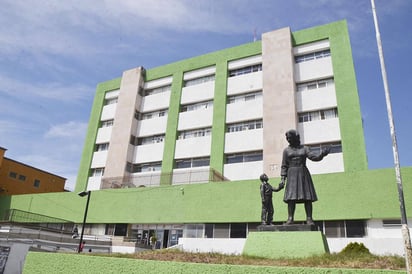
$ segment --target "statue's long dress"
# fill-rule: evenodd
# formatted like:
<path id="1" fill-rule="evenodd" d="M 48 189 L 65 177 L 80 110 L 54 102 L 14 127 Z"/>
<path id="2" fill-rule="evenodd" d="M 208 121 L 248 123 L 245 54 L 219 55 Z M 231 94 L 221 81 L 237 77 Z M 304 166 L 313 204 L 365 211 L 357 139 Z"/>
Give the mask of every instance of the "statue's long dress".
<path id="1" fill-rule="evenodd" d="M 300 203 L 307 201 L 317 201 L 317 197 L 313 182 L 309 171 L 306 166 L 306 158 L 307 158 L 313 161 L 319 161 L 323 159 L 322 153 L 312 152 L 310 151 L 309 147 L 301 145 L 295 147 L 289 146 L 284 149 L 281 170 L 281 176 L 286 176 L 287 180 L 284 197 L 284 202 L 293 201 Z"/>

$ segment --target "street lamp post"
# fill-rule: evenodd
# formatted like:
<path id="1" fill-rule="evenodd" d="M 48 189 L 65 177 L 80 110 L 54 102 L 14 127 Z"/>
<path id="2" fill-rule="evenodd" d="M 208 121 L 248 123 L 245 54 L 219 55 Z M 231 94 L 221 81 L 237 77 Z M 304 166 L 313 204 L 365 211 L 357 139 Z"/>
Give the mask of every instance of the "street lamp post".
<path id="1" fill-rule="evenodd" d="M 406 267 L 408 273 L 412 273 L 412 249 L 410 235 L 408 226 L 407 221 L 407 216 L 405 207 L 402 180 L 399 159 L 397 142 L 396 137 L 394 121 L 392 112 L 392 108 L 385 66 L 381 40 L 378 22 L 376 12 L 375 4 L 374 0 L 371 0 L 372 12 L 374 21 L 376 36 L 377 43 L 381 67 L 381 71 L 384 87 L 387 110 L 389 123 L 392 142 L 392 146 L 394 159 L 396 180 L 397 184 L 401 215 L 402 233 L 404 244 L 405 253 Z"/>
<path id="2" fill-rule="evenodd" d="M 82 197 L 87 196 L 87 200 L 84 215 L 82 227 L 81 234 L 78 247 L 78 253 L 82 252 L 81 251 L 81 247 L 83 239 L 84 231 L 84 227 L 85 227 L 88 210 L 91 193 L 91 191 L 84 191 L 77 194 Z"/>

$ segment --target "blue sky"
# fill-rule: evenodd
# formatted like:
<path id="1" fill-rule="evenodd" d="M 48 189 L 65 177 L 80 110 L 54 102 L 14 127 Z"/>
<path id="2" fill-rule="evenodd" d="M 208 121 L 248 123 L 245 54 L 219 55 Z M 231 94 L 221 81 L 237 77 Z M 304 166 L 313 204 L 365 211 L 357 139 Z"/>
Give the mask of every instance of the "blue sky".
<path id="1" fill-rule="evenodd" d="M 370 169 L 394 167 L 392 146 L 370 0 L 254 0 L 100 0 L 68 0 L 64 1 L 46 0 L 3 0 L 0 16 L 0 146 L 7 149 L 6 157 L 40 168 L 67 178 L 66 189 L 73 190 L 81 156 L 96 83 L 120 77 L 124 70 L 142 66 L 148 69 L 184 59 L 253 41 L 255 29 L 258 36 L 262 33 L 288 26 L 295 31 L 344 19 L 348 22 L 358 86 L 369 165 Z M 412 2 L 408 0 L 375 0 L 378 17 L 392 102 L 401 166 L 412 166 L 412 130 L 409 111 L 412 103 L 412 55 L 410 51 L 412 40 Z"/>

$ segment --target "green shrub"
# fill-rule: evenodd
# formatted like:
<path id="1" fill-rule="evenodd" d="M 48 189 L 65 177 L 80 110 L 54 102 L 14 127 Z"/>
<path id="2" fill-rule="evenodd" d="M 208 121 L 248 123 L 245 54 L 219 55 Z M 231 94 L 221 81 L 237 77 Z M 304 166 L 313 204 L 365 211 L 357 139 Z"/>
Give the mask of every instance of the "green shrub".
<path id="1" fill-rule="evenodd" d="M 363 243 L 352 242 L 348 244 L 339 254 L 351 256 L 368 255 L 370 255 L 371 254 L 369 250 Z"/>

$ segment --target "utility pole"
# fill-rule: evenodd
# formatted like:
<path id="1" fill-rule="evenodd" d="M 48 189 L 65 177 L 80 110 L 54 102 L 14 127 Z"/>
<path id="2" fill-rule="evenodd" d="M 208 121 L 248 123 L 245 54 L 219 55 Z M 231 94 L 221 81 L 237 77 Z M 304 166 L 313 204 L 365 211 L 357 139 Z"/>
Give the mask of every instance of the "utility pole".
<path id="1" fill-rule="evenodd" d="M 410 236 L 409 230 L 407 222 L 407 217 L 405 207 L 402 180 L 399 161 L 398 150 L 396 138 L 394 122 L 392 112 L 391 102 L 388 84 L 384 59 L 381 40 L 378 23 L 375 6 L 374 0 L 371 0 L 372 10 L 374 20 L 376 35 L 377 44 L 379 53 L 380 62 L 385 94 L 388 117 L 392 142 L 393 155 L 394 159 L 396 180 L 397 184 L 401 215 L 402 233 L 404 244 L 407 273 L 412 273 L 411 266 L 412 268 L 412 252 Z"/>

